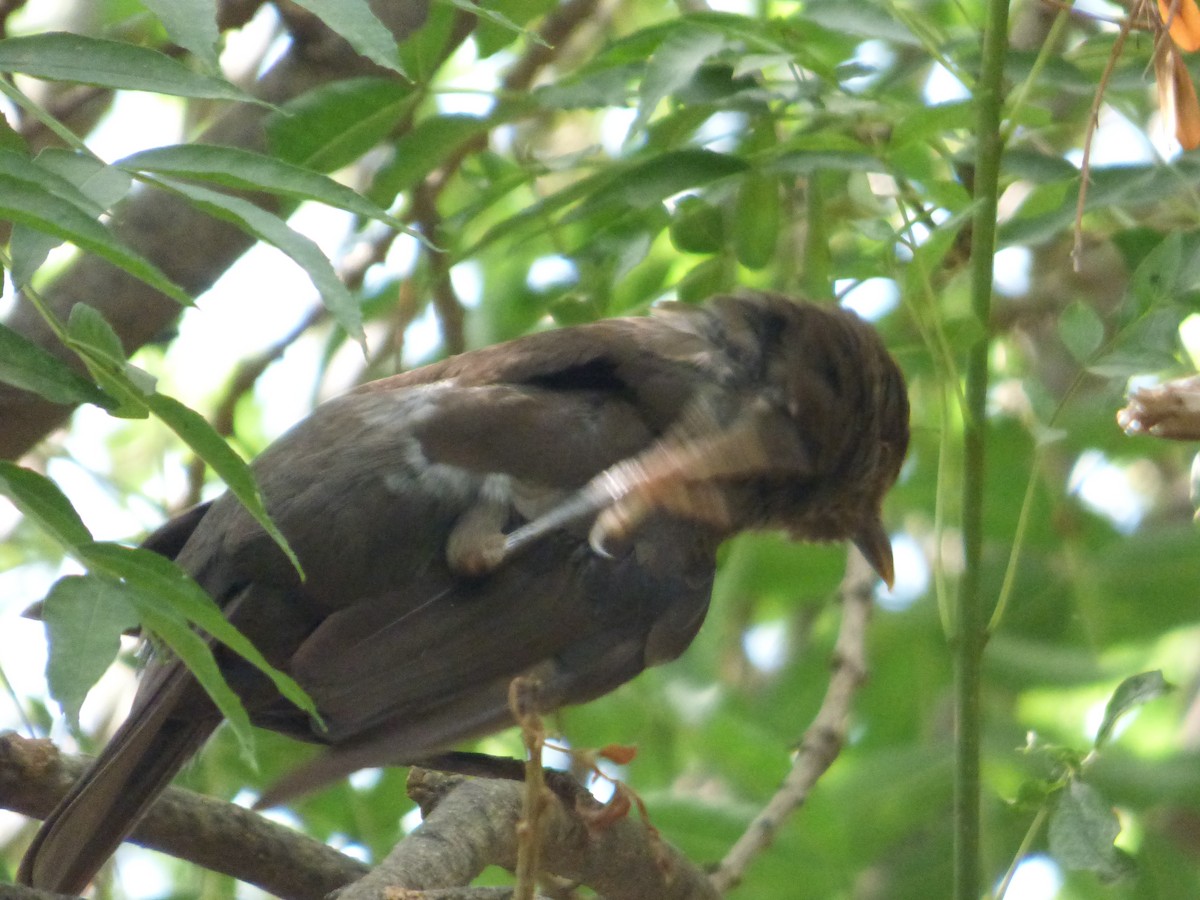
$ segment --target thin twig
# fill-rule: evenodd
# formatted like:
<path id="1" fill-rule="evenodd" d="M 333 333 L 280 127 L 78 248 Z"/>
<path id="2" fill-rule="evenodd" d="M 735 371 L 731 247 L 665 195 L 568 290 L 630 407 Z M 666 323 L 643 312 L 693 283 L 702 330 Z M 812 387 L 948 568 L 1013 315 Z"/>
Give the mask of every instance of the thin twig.
<path id="1" fill-rule="evenodd" d="M 1090 178 L 1090 162 L 1092 143 L 1098 124 L 1098 116 L 1107 86 L 1126 40 L 1132 28 L 1133 19 L 1131 15 L 1125 19 L 1118 33 L 1108 60 L 1100 78 L 1089 114 L 1082 150 L 1080 190 L 1078 194 L 1074 227 L 1074 239 L 1071 255 L 1074 271 L 1080 273 L 1083 248 L 1082 221 Z"/>
<path id="2" fill-rule="evenodd" d="M 518 852 L 516 872 L 517 883 L 513 900 L 534 900 L 541 863 L 541 823 L 550 797 L 546 786 L 542 758 L 545 741 L 545 730 L 536 710 L 537 681 L 523 677 L 512 680 L 509 693 L 509 706 L 520 727 L 526 751 L 525 770 L 525 789 L 523 793 L 521 819 L 517 824 Z"/>
<path id="3" fill-rule="evenodd" d="M 433 306 L 441 324 L 443 345 L 450 354 L 461 353 L 465 348 L 463 307 L 454 289 L 450 275 L 451 260 L 449 254 L 443 249 L 444 243 L 441 232 L 442 218 L 437 206 L 438 180 L 427 179 L 412 190 L 411 211 L 412 218 L 432 247 L 425 247 L 425 253 L 429 264 Z"/>
<path id="4" fill-rule="evenodd" d="M 820 708 L 805 734 L 791 769 L 779 789 L 726 854 L 711 878 L 717 890 L 723 894 L 739 884 L 752 861 L 766 850 L 785 821 L 805 803 L 814 785 L 834 762 L 846 740 L 851 704 L 867 673 L 866 633 L 872 607 L 872 593 L 875 577 L 868 563 L 857 550 L 851 550 L 840 591 L 842 620 L 834 651 L 830 681 Z"/>
<path id="5" fill-rule="evenodd" d="M 506 73 L 502 81 L 502 90 L 506 93 L 529 91 L 538 72 L 555 61 L 562 53 L 567 41 L 577 28 L 592 19 L 599 5 L 598 0 L 566 0 L 546 16 L 538 32 L 539 41 L 530 41 L 527 51 Z"/>

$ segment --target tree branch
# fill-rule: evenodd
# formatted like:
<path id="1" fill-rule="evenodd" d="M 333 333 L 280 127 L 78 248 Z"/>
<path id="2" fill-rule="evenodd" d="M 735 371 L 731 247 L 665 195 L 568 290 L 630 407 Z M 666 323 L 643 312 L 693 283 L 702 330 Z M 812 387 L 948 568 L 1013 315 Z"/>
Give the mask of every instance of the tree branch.
<path id="1" fill-rule="evenodd" d="M 339 895 L 339 900 L 387 900 L 399 887 L 420 890 L 447 885 L 447 878 L 466 885 L 491 863 L 512 870 L 516 867 L 518 846 L 517 825 L 522 815 L 524 784 L 512 781 L 467 778 L 414 768 L 409 776 L 409 794 L 421 804 L 426 821 L 369 874 Z M 702 900 L 719 896 L 704 872 L 639 821 L 626 817 L 601 829 L 589 829 L 586 815 L 567 807 L 556 794 L 548 802 L 537 830 L 542 843 L 541 870 L 593 888 L 600 894 L 630 900 Z"/>
<path id="2" fill-rule="evenodd" d="M 315 840 L 236 805 L 175 787 L 166 790 L 131 834 L 131 841 L 252 884 L 287 900 L 319 900 L 339 888 L 339 900 L 393 900 L 397 897 L 462 898 L 497 896 L 461 892 L 489 864 L 515 869 L 524 786 L 523 782 L 451 775 L 415 768 L 409 776 L 409 793 L 421 804 L 427 820 L 374 869 Z M 583 809 L 571 808 L 555 793 L 549 800 L 538 832 L 542 843 L 542 871 L 626 900 L 703 900 L 718 897 L 705 873 L 643 823 L 627 817 L 600 829 L 589 827 L 589 815 L 601 805 L 585 798 Z M 12 732 L 0 735 L 0 807 L 44 819 L 86 767 L 88 759 L 61 754 L 50 741 L 26 739 Z M 433 892 L 405 895 L 401 890 Z"/>
<path id="3" fill-rule="evenodd" d="M 247 809 L 178 788 L 168 788 L 136 827 L 129 839 L 138 845 L 158 850 L 257 886 L 273 895 L 300 900 L 316 900 L 364 875 L 368 866 L 292 829 L 277 824 Z M 10 732 L 0 736 L 0 806 L 36 818 L 45 818 L 88 764 L 87 758 L 64 755 L 48 740 L 30 740 Z"/>

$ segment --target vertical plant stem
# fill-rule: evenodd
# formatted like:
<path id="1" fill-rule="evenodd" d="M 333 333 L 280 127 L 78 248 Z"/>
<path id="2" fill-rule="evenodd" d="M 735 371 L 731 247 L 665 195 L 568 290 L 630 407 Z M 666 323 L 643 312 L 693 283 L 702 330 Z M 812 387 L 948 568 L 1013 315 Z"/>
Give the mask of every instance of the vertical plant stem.
<path id="1" fill-rule="evenodd" d="M 979 326 L 979 335 L 969 350 L 966 377 L 966 410 L 964 440 L 963 529 L 965 568 L 959 591 L 954 648 L 956 679 L 955 713 L 956 717 L 954 891 L 955 900 L 978 900 L 981 884 L 981 793 L 980 764 L 982 737 L 981 682 L 982 657 L 987 635 L 980 574 L 985 473 L 986 416 L 991 301 L 1002 139 L 1000 129 L 1003 100 L 1003 68 L 1007 47 L 1008 0 L 988 0 L 983 38 L 982 67 L 976 89 L 977 135 L 974 193 L 976 201 L 971 246 L 971 301 Z"/>

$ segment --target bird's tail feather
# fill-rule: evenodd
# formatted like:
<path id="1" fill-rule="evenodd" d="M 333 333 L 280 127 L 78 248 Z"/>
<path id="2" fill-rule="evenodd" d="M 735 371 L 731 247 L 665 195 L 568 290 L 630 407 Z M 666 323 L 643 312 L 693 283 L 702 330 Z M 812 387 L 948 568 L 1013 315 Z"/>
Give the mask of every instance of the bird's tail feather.
<path id="1" fill-rule="evenodd" d="M 217 726 L 219 717 L 176 718 L 178 698 L 189 686 L 190 677 L 176 664 L 150 692 L 140 691 L 136 707 L 99 756 L 45 820 L 22 861 L 17 881 L 32 887 L 66 893 L 80 894 L 106 860 L 112 855 L 160 793 Z"/>

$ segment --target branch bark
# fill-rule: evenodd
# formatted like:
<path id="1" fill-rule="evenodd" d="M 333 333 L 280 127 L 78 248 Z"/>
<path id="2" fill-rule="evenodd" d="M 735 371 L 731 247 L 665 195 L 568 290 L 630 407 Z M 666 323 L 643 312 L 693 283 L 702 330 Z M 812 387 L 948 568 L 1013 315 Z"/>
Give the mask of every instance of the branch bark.
<path id="1" fill-rule="evenodd" d="M 398 888 L 422 890 L 443 886 L 448 872 L 457 883 L 466 884 L 491 863 L 511 870 L 516 867 L 518 846 L 517 823 L 521 820 L 524 784 L 512 781 L 467 778 L 414 768 L 409 778 L 409 793 L 421 804 L 426 822 L 391 852 L 372 872 L 339 895 L 339 900 L 386 900 Z M 601 829 L 589 829 L 586 816 L 566 806 L 556 794 L 547 804 L 537 832 L 542 843 L 541 870 L 593 888 L 600 894 L 630 900 L 702 900 L 719 896 L 704 872 L 640 821 L 626 817 Z"/>
<path id="2" fill-rule="evenodd" d="M 168 788 L 133 832 L 131 841 L 247 882 L 286 900 L 320 900 L 337 889 L 339 900 L 393 900 L 397 897 L 457 897 L 487 865 L 515 869 L 524 785 L 515 781 L 459 776 L 414 768 L 409 777 L 409 794 L 421 804 L 427 820 L 374 869 L 294 830 L 276 824 L 245 808 L 177 788 Z M 553 795 L 538 833 L 543 844 L 542 871 L 626 900 L 704 900 L 718 896 L 705 873 L 643 823 L 627 817 L 598 829 L 589 827 L 588 810 L 572 809 Z M 12 732 L 0 735 L 0 807 L 43 819 L 88 764 L 87 758 L 62 755 L 50 741 L 26 739 Z"/>
<path id="3" fill-rule="evenodd" d="M 134 843 L 175 856 L 253 884 L 276 896 L 301 900 L 319 900 L 332 891 L 351 883 L 369 870 L 366 865 L 291 829 L 278 825 L 245 808 L 177 788 L 168 788 L 130 836 Z M 25 739 L 12 732 L 0 735 L 0 806 L 36 818 L 45 818 L 85 768 L 89 760 L 62 754 L 50 741 Z"/>

